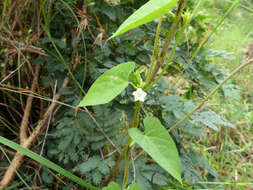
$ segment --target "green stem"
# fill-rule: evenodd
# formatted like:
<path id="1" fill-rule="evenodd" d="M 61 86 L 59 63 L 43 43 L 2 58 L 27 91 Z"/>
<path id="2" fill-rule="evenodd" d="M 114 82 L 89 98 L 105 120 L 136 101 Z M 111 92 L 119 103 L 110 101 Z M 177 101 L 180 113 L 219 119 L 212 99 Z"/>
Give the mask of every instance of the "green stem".
<path id="1" fill-rule="evenodd" d="M 173 23 L 167 36 L 165 40 L 165 42 L 161 51 L 159 55 L 158 60 L 156 63 L 156 64 L 152 70 L 151 76 L 150 77 L 149 82 L 147 82 L 144 88 L 145 88 L 150 85 L 150 82 L 154 80 L 158 72 L 164 61 L 165 57 L 166 54 L 169 46 L 171 42 L 174 37 L 181 19 L 181 16 L 183 12 L 184 5 L 186 0 L 181 0 L 179 3 L 179 4 L 176 16 L 174 19 Z"/>
<path id="2" fill-rule="evenodd" d="M 159 60 L 164 60 L 164 56 L 165 56 L 169 46 L 172 40 L 175 35 L 177 28 L 177 27 L 179 24 L 181 19 L 181 15 L 182 15 L 185 2 L 185 0 L 181 0 L 179 4 L 179 5 L 176 16 L 174 20 L 168 35 L 165 40 L 165 43 L 161 52 L 159 56 Z"/>
<path id="3" fill-rule="evenodd" d="M 149 83 L 150 81 L 151 74 L 155 63 L 156 58 L 158 53 L 159 47 L 158 48 L 159 36 L 161 28 L 162 21 L 162 17 L 160 17 L 157 28 L 156 33 L 155 39 L 154 46 L 153 54 L 151 60 L 151 65 L 149 69 L 145 85 Z"/>
<path id="4" fill-rule="evenodd" d="M 155 65 L 155 62 L 157 58 L 158 52 L 158 46 L 159 36 L 162 20 L 162 18 L 160 18 L 157 29 L 156 34 L 155 40 L 154 49 L 151 61 L 151 65 L 148 72 L 147 78 L 145 82 L 144 88 L 150 85 L 150 82 L 153 81 L 157 74 L 160 68 L 164 61 L 166 53 L 171 42 L 175 35 L 178 25 L 179 25 L 184 6 L 186 0 L 180 0 L 178 8 L 177 13 L 169 32 L 165 40 L 164 46 L 159 55 L 158 60 Z M 131 147 L 130 149 L 131 138 L 129 137 L 128 137 L 128 142 L 125 147 L 124 150 L 125 157 L 124 176 L 123 182 L 122 189 L 125 189 L 127 185 L 128 181 L 129 165 L 129 159 Z M 136 101 L 136 106 L 133 120 L 130 127 L 132 128 L 137 127 L 137 126 L 139 122 L 139 114 L 141 106 L 141 102 L 139 100 L 137 103 Z M 173 57 L 173 55 L 170 56 Z"/>
<path id="5" fill-rule="evenodd" d="M 125 189 L 127 185 L 128 181 L 128 177 L 129 163 L 130 149 L 131 151 L 130 145 L 132 141 L 130 137 L 128 137 L 128 141 L 124 149 L 125 158 L 124 175 L 122 189 Z M 139 100 L 137 103 L 136 101 L 136 106 L 135 110 L 134 117 L 133 119 L 130 127 L 132 128 L 137 127 L 137 126 L 139 122 L 139 114 L 141 106 L 142 103 Z"/>
<path id="6" fill-rule="evenodd" d="M 139 101 L 137 103 L 136 101 L 136 106 L 133 120 L 131 124 L 131 128 L 137 127 L 139 119 L 139 114 L 142 103 Z"/>
<path id="7" fill-rule="evenodd" d="M 239 6 L 250 12 L 252 15 L 253 13 L 253 6 L 251 4 L 247 4 L 249 5 L 247 6 L 243 4 L 239 4 Z M 224 0 L 230 3 L 233 3 L 233 1 L 229 0 Z M 249 7 L 248 8 L 248 6 L 249 6 Z"/>
<path id="8" fill-rule="evenodd" d="M 124 175 L 122 189 L 123 190 L 126 188 L 128 181 L 128 179 L 129 175 L 128 177 L 129 171 L 129 161 L 130 151 L 130 147 L 129 145 L 131 141 L 131 139 L 132 138 L 128 137 L 128 142 L 125 153 L 125 162 L 124 171 Z"/>
<path id="9" fill-rule="evenodd" d="M 170 132 L 177 127 L 183 122 L 186 120 L 199 109 L 206 103 L 208 99 L 218 91 L 228 80 L 245 67 L 250 64 L 253 64 L 253 59 L 252 59 L 247 62 L 243 64 L 237 68 L 223 81 L 204 99 L 202 103 L 195 108 L 182 119 L 169 129 L 168 132 Z M 134 160 L 129 162 L 129 165 L 135 160 L 141 156 L 144 152 L 145 151 L 142 151 L 133 159 Z M 121 171 L 120 169 L 119 173 Z"/>
<path id="10" fill-rule="evenodd" d="M 190 118 L 191 114 L 192 115 L 204 105 L 210 98 L 211 97 L 220 89 L 223 85 L 237 73 L 241 70 L 248 65 L 253 63 L 253 59 L 252 59 L 247 62 L 242 64 L 238 67 L 222 81 L 212 92 L 208 94 L 206 98 L 196 107 L 189 113 L 183 118 L 170 128 L 169 127 L 168 132 L 170 132 L 174 129 L 176 128 L 186 120 Z"/>
<path id="11" fill-rule="evenodd" d="M 4 0 L 3 8 L 2 11 L 1 24 L 3 26 L 5 19 L 6 13 L 6 9 L 8 2 L 8 0 Z"/>
<path id="12" fill-rule="evenodd" d="M 146 91 L 152 87 L 153 85 L 157 83 L 164 74 L 168 68 L 170 62 L 171 62 L 175 52 L 177 46 L 180 39 L 177 39 L 175 43 L 172 50 L 171 51 L 168 59 L 163 69 L 162 70 L 162 71 L 154 81 L 150 83 L 149 84 L 144 90 Z M 179 34 L 179 38 L 181 38 L 183 31 Z"/>
<path id="13" fill-rule="evenodd" d="M 82 31 L 80 32 L 83 43 L 84 56 L 84 63 L 83 74 L 82 84 L 81 86 L 83 90 L 84 88 L 84 84 L 86 79 L 87 71 L 87 50 L 84 36 L 84 32 Z M 78 18 L 73 10 L 69 5 L 69 4 L 62 0 L 60 0 L 69 10 L 73 16 L 75 20 L 78 25 L 79 26 L 80 26 L 80 22 L 79 22 Z M 80 96 L 80 98 L 82 94 L 81 93 L 84 93 L 80 91 Z"/>

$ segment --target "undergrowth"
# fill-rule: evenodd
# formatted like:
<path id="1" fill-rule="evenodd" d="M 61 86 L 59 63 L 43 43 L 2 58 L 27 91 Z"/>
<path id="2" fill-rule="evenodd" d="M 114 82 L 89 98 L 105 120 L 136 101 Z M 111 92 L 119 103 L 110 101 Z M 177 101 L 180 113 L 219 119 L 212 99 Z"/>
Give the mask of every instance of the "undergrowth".
<path id="1" fill-rule="evenodd" d="M 157 20 L 144 25 L 110 41 L 106 41 L 126 18 L 147 1 L 121 0 L 76 1 L 64 0 L 55 1 L 43 0 L 38 2 L 5 0 L 0 3 L 1 14 L 0 55 L 1 68 L 0 89 L 0 135 L 21 144 L 26 135 L 20 135 L 24 129 L 28 137 L 35 135 L 27 148 L 54 162 L 98 188 L 102 188 L 112 180 L 123 186 L 123 171 L 126 164 L 121 157 L 125 145 L 128 141 L 128 128 L 134 117 L 135 104 L 133 94 L 134 88 L 129 86 L 111 102 L 104 105 L 90 106 L 80 110 L 77 106 L 92 84 L 98 77 L 124 62 L 134 61 L 137 66 L 135 73 L 130 77 L 133 84 L 138 86 L 147 75 L 156 33 Z M 173 57 L 165 56 L 169 64 L 160 80 L 147 91 L 147 97 L 140 111 L 140 131 L 146 126 L 143 121 L 146 116 L 154 116 L 168 129 L 179 154 L 183 181 L 182 185 L 178 182 L 137 145 L 130 152 L 131 164 L 129 164 L 129 183 L 139 183 L 143 190 L 178 189 L 241 189 L 250 187 L 249 183 L 253 180 L 252 142 L 253 105 L 252 66 L 242 71 L 240 75 L 228 81 L 210 101 L 175 129 L 174 126 L 208 96 L 210 92 L 226 78 L 231 70 L 244 62 L 248 45 L 253 37 L 250 22 L 251 16 L 247 16 L 249 10 L 241 8 L 235 10 L 229 19 L 202 48 L 202 43 L 206 36 L 231 4 L 217 4 L 215 17 L 212 12 L 214 6 L 213 1 L 205 1 L 201 6 L 201 10 L 195 15 L 180 41 L 172 40 L 167 53 L 175 51 Z M 18 189 L 26 185 L 32 189 L 80 189 L 81 187 L 65 177 L 25 157 L 24 163 L 18 171 L 22 175 L 12 179 L 13 189 Z M 163 21 L 159 46 L 163 45 L 177 9 L 172 9 L 171 13 Z M 0 165 L 1 169 L 0 173 L 1 179 L 9 165 L 6 155 L 13 159 L 16 153 L 4 146 Z M 196 1 L 190 0 L 185 5 L 190 11 L 196 7 Z M 30 101 L 32 107 L 26 108 Z M 34 133 L 39 126 L 39 132 Z M 34 74 L 38 70 L 40 74 Z M 43 126 L 39 125 L 43 120 Z M 237 28 L 238 23 L 242 26 Z M 25 184 L 24 180 L 30 183 Z"/>
<path id="2" fill-rule="evenodd" d="M 219 172 L 221 181 L 227 182 L 226 189 L 251 189 L 251 187 L 244 186 L 243 183 L 253 183 L 253 160 L 252 156 L 253 132 L 253 88 L 252 84 L 253 78 L 253 67 L 251 66 L 244 70 L 237 76 L 233 78 L 234 83 L 238 86 L 238 94 L 224 98 L 218 95 L 214 97 L 211 103 L 219 113 L 223 113 L 237 128 L 238 130 L 223 129 L 218 133 L 213 133 L 209 131 L 210 139 L 201 143 L 201 145 L 196 145 L 200 151 L 204 153 L 217 170 Z M 253 25 L 252 21 L 253 19 L 252 5 L 250 1 L 242 1 L 240 6 L 235 9 L 217 33 L 213 39 L 208 45 L 210 48 L 224 50 L 231 52 L 234 59 L 230 60 L 221 59 L 219 58 L 213 59 L 213 64 L 217 65 L 218 67 L 227 69 L 229 71 L 233 68 L 237 67 L 240 62 L 246 61 L 247 55 L 253 52 L 252 44 L 253 42 L 253 33 L 252 29 Z M 226 3 L 217 5 L 217 14 L 221 14 L 226 6 Z"/>

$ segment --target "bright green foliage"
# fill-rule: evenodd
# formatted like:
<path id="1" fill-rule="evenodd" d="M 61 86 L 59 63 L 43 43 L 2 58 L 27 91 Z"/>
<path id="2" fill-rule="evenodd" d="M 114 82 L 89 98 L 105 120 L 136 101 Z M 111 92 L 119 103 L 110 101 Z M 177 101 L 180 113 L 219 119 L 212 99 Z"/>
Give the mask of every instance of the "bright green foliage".
<path id="1" fill-rule="evenodd" d="M 139 184 L 132 184 L 126 189 L 129 190 L 142 190 Z"/>
<path id="2" fill-rule="evenodd" d="M 137 70 L 135 73 L 131 73 L 129 77 L 130 81 L 138 88 L 139 86 L 140 88 L 143 82 L 141 76 L 140 71 Z"/>
<path id="3" fill-rule="evenodd" d="M 117 183 L 113 182 L 109 182 L 111 183 L 106 187 L 105 187 L 101 190 L 120 190 L 120 188 Z"/>
<path id="4" fill-rule="evenodd" d="M 149 1 L 141 7 L 126 20 L 123 22 L 116 32 L 111 38 L 112 38 L 124 33 L 129 30 L 137 27 L 144 24 L 149 22 L 169 12 L 173 5 L 177 3 L 178 0 L 151 0 Z"/>
<path id="5" fill-rule="evenodd" d="M 148 117 L 144 119 L 145 135 L 143 135 L 141 131 L 137 128 L 133 128 L 129 129 L 129 134 L 133 140 L 137 142 L 155 161 L 169 173 L 179 181 L 181 182 L 181 176 L 179 156 L 175 145 L 173 140 L 168 133 L 164 127 L 163 127 L 158 119 L 152 117 Z"/>
<path id="6" fill-rule="evenodd" d="M 98 78 L 90 88 L 88 92 L 84 98 L 80 103 L 79 105 L 80 107 L 87 106 L 103 104 L 105 104 L 109 102 L 115 98 L 118 95 L 127 87 L 129 83 L 128 80 L 130 73 L 134 70 L 135 66 L 135 62 L 128 62 L 116 66 L 108 71 L 107 71 Z"/>

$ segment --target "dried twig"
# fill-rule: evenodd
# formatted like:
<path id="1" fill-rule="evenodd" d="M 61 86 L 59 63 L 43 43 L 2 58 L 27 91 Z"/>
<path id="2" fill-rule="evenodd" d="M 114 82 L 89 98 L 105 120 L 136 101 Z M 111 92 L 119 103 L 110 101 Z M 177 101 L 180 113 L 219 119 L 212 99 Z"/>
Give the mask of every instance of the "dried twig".
<path id="1" fill-rule="evenodd" d="M 30 95 L 27 99 L 26 105 L 24 113 L 21 124 L 20 131 L 20 144 L 22 145 L 27 139 L 27 132 L 28 122 L 32 105 L 33 97 L 31 96 Z M 31 91 L 33 91 L 34 92 L 37 86 L 38 82 L 38 78 L 40 69 L 40 65 L 37 65 L 36 68 L 34 79 L 32 83 L 32 87 Z"/>
<path id="2" fill-rule="evenodd" d="M 30 136 L 28 137 L 26 141 L 23 142 L 22 146 L 25 148 L 29 149 L 36 138 L 39 134 L 40 132 L 47 122 L 51 112 L 53 111 L 57 104 L 58 103 L 54 102 L 59 100 L 60 99 L 61 95 L 62 94 L 58 93 L 55 96 L 55 100 L 49 106 L 44 114 L 42 119 L 40 120 Z M 10 184 L 13 179 L 15 175 L 15 172 L 14 167 L 17 171 L 21 166 L 21 165 L 23 162 L 24 155 L 22 153 L 18 152 L 17 152 L 14 157 L 11 163 L 11 166 L 13 167 L 8 167 L 7 172 L 6 170 L 5 174 L 0 183 L 0 190 L 4 189 L 5 188 Z M 70 80 L 69 76 L 67 76 L 64 81 L 62 87 L 62 88 L 66 88 L 69 81 Z"/>
<path id="3" fill-rule="evenodd" d="M 40 150 L 40 155 L 43 155 L 43 152 L 47 136 L 48 136 L 48 132 L 50 124 L 52 117 L 52 113 L 54 112 L 51 111 L 48 121 L 46 130 L 44 138 L 42 145 L 41 152 Z M 54 89 L 53 96 L 53 101 L 56 93 L 57 84 L 56 82 Z"/>
<path id="4" fill-rule="evenodd" d="M 21 52 L 22 51 L 26 51 L 31 53 L 35 53 L 40 55 L 47 56 L 47 55 L 43 49 L 32 45 L 28 45 L 23 43 L 8 39 L 9 38 L 5 38 L 0 36 L 0 42 L 5 42 L 5 43 L 10 45 L 13 46 L 13 44 L 18 47 L 20 47 Z"/>

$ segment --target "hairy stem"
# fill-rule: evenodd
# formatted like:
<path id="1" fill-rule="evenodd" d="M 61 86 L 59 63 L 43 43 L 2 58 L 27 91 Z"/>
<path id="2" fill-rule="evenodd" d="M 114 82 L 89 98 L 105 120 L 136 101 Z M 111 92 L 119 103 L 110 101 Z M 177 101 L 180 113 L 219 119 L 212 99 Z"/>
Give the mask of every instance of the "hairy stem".
<path id="1" fill-rule="evenodd" d="M 129 164 L 128 161 L 130 153 L 130 148 L 129 146 L 131 142 L 131 138 L 129 137 L 128 136 L 128 141 L 115 164 L 114 165 L 111 170 L 110 175 L 104 184 L 105 185 L 106 185 L 114 178 L 115 174 L 115 171 L 118 166 L 124 157 L 125 157 L 126 163 L 124 167 L 125 169 L 124 177 L 124 181 L 123 185 L 127 185 L 128 173 L 128 168 Z M 141 106 L 141 102 L 136 102 L 136 106 L 133 120 L 132 121 L 130 127 L 137 127 L 139 119 L 139 114 Z M 117 172 L 116 172 L 117 175 L 119 173 Z"/>
<path id="2" fill-rule="evenodd" d="M 178 122 L 167 131 L 170 132 L 177 127 L 183 122 L 186 120 L 199 109 L 207 102 L 209 98 L 215 94 L 227 81 L 237 73 L 242 70 L 242 69 L 248 65 L 253 64 L 253 59 L 250 59 L 250 60 L 243 64 L 237 68 L 223 81 L 203 100 L 201 104 L 200 104 L 194 109 L 189 113 L 181 120 Z M 142 151 L 133 159 L 133 160 L 129 162 L 129 165 L 143 154 L 146 152 Z M 121 172 L 123 168 L 117 172 L 119 173 Z"/>
<path id="3" fill-rule="evenodd" d="M 128 138 L 128 142 L 125 153 L 125 162 L 124 171 L 124 175 L 122 189 L 123 190 L 126 188 L 128 180 L 129 167 L 129 163 L 130 149 L 129 143 L 131 142 L 131 138 L 129 136 Z"/>
<path id="4" fill-rule="evenodd" d="M 128 137 L 128 142 L 125 147 L 124 149 L 125 159 L 125 164 L 124 169 L 125 167 L 122 189 L 125 189 L 127 185 L 128 179 L 129 160 L 130 152 L 131 148 L 130 147 L 131 141 L 132 141 L 130 137 Z M 141 106 L 142 103 L 139 100 L 137 103 L 136 101 L 136 106 L 135 110 L 134 117 L 133 119 L 130 127 L 132 128 L 137 127 L 137 126 L 139 122 L 139 114 Z"/>
<path id="5" fill-rule="evenodd" d="M 154 47 L 153 54 L 151 60 L 151 65 L 148 72 L 147 78 L 145 84 L 146 85 L 150 83 L 150 81 L 151 73 L 152 73 L 156 58 L 157 58 L 157 56 L 159 49 L 158 43 L 159 41 L 159 36 L 161 28 L 162 21 L 162 17 L 160 17 L 156 31 L 155 41 L 154 43 Z"/>
<path id="6" fill-rule="evenodd" d="M 160 53 L 157 61 L 156 64 L 152 70 L 151 75 L 149 81 L 145 84 L 145 88 L 150 85 L 150 84 L 155 78 L 159 70 L 164 62 L 166 54 L 170 44 L 176 33 L 178 25 L 179 25 L 181 18 L 181 16 L 183 12 L 184 5 L 186 0 L 181 0 L 179 3 L 179 4 L 176 16 L 175 17 L 169 32 L 165 40 L 165 42 L 162 49 Z"/>

